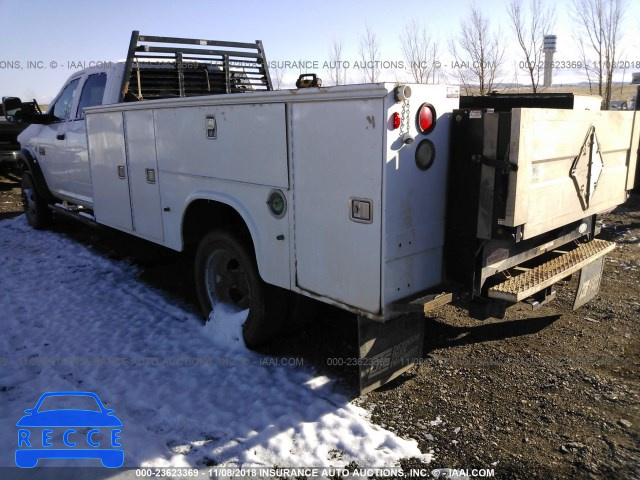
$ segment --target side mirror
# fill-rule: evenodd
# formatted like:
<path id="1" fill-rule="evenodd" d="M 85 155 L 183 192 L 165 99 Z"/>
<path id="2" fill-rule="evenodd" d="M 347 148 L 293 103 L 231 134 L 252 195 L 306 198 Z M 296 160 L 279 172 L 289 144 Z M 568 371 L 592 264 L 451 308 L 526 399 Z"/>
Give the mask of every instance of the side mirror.
<path id="1" fill-rule="evenodd" d="M 27 124 L 47 124 L 52 122 L 52 116 L 43 113 L 36 101 L 23 103 L 18 97 L 3 97 L 2 102 L 4 113 L 7 121 L 12 123 Z"/>
<path id="2" fill-rule="evenodd" d="M 20 98 L 16 97 L 2 97 L 2 103 L 4 114 L 8 122 L 16 123 L 20 123 L 19 118 L 21 117 L 22 109 L 22 102 Z"/>

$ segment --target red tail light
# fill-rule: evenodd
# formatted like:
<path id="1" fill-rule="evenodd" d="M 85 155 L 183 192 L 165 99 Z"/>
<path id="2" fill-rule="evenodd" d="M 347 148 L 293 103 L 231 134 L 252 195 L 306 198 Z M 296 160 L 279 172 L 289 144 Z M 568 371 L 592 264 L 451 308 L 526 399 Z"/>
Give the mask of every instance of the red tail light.
<path id="1" fill-rule="evenodd" d="M 435 109 L 432 105 L 428 103 L 423 103 L 419 109 L 417 115 L 417 125 L 418 129 L 421 134 L 427 134 L 431 132 L 435 126 L 436 120 L 436 113 Z"/>

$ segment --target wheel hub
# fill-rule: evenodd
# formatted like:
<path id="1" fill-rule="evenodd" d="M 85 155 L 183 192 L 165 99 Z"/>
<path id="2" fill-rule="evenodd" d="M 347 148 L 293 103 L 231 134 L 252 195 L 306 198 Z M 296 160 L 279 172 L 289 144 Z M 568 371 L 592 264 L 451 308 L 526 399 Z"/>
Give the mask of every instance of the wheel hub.
<path id="1" fill-rule="evenodd" d="M 246 274 L 239 261 L 230 252 L 221 249 L 213 251 L 208 257 L 206 263 L 206 273 L 205 278 L 206 286 L 206 290 L 211 306 L 213 307 L 220 302 L 231 304 L 241 309 L 246 309 L 250 307 L 250 296 L 249 285 Z"/>

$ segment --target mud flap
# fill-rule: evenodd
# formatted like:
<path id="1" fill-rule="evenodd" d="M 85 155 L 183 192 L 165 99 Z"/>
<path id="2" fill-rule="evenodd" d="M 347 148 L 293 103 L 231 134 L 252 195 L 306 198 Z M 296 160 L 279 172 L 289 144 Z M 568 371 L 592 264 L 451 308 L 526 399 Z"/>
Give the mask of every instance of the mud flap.
<path id="1" fill-rule="evenodd" d="M 579 284 L 577 289 L 573 307 L 573 310 L 576 310 L 594 298 L 599 292 L 600 288 L 605 257 L 603 256 L 595 261 L 582 268 L 580 272 Z"/>
<path id="2" fill-rule="evenodd" d="M 360 394 L 364 394 L 382 386 L 407 370 L 422 357 L 424 337 L 425 321 L 423 315 L 415 314 L 409 314 L 384 323 L 376 322 L 363 317 L 358 317 Z"/>

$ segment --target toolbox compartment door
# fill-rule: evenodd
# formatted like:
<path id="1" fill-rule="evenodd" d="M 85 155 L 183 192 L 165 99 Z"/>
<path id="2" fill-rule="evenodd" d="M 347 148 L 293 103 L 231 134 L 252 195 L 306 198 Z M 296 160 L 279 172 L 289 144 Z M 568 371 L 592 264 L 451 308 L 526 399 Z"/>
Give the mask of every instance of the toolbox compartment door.
<path id="1" fill-rule="evenodd" d="M 380 312 L 381 278 L 381 236 L 382 214 L 381 209 L 384 125 L 382 121 L 383 99 L 361 99 L 334 101 L 295 103 L 291 105 L 292 117 L 291 131 L 294 195 L 296 283 L 299 288 L 373 314 Z M 351 205 L 354 200 L 370 203 L 370 221 L 358 221 L 353 218 Z"/>
<path id="2" fill-rule="evenodd" d="M 129 233 L 133 232 L 133 225 L 129 185 L 129 176 L 124 133 L 124 120 L 122 112 L 107 112 L 87 115 L 88 148 L 93 191 L 94 213 L 97 222 Z"/>
<path id="3" fill-rule="evenodd" d="M 131 207 L 135 232 L 142 237 L 161 243 L 164 239 L 159 183 L 160 172 L 158 172 L 153 118 L 154 114 L 153 110 L 125 111 L 125 133 L 130 189 Z"/>
<path id="4" fill-rule="evenodd" d="M 154 122 L 158 167 L 160 171 L 202 177 L 283 188 L 289 188 L 288 179 L 285 109 L 283 104 L 246 104 L 240 105 L 201 106 L 174 108 L 159 108 L 154 110 Z"/>

